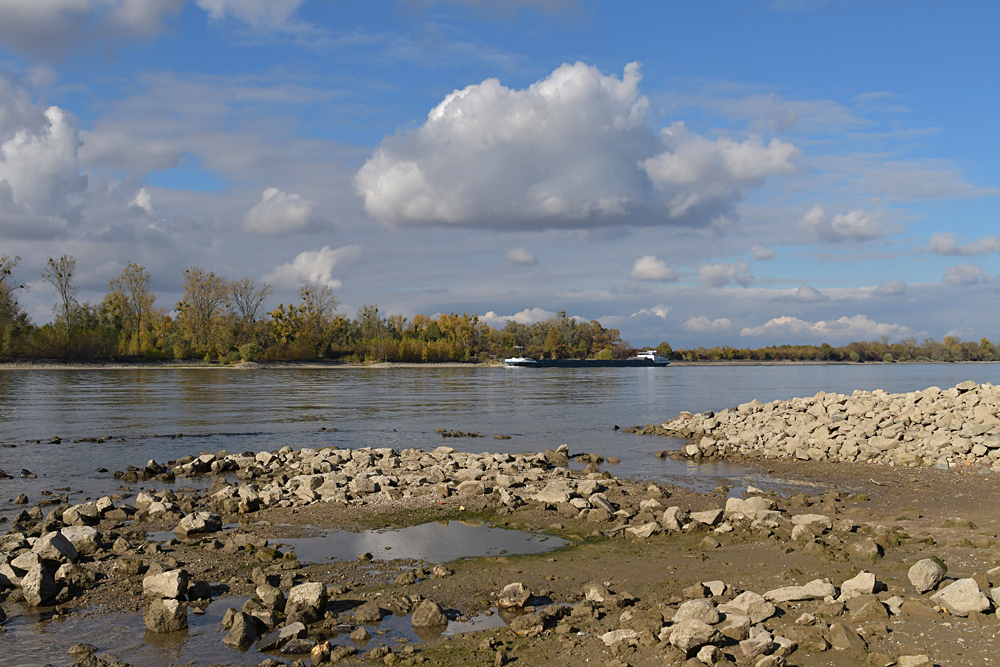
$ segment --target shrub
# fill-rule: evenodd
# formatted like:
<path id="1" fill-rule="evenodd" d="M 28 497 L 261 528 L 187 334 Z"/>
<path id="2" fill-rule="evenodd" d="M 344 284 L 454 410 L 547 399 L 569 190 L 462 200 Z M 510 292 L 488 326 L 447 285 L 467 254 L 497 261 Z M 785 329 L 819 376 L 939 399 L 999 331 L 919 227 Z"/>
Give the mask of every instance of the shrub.
<path id="1" fill-rule="evenodd" d="M 240 352 L 234 350 L 229 352 L 222 360 L 225 364 L 231 364 L 236 363 L 242 360 L 242 357 Z"/>
<path id="2" fill-rule="evenodd" d="M 886 353 L 885 355 L 884 353 L 882 360 L 886 363 L 894 363 L 894 361 L 893 357 L 891 353 Z"/>
<path id="3" fill-rule="evenodd" d="M 256 343 L 248 343 L 239 347 L 239 355 L 243 362 L 249 362 L 259 360 L 261 353 L 261 349 Z"/>

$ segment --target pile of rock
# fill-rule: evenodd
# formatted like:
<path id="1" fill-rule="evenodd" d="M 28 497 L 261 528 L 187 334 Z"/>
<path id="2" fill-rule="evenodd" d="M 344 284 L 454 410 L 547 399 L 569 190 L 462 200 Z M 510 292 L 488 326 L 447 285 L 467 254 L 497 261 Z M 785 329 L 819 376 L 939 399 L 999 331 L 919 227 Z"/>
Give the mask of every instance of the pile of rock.
<path id="1" fill-rule="evenodd" d="M 99 538 L 96 530 L 86 526 L 72 526 L 42 533 L 40 526 L 38 536 L 28 536 L 13 530 L 0 539 L 0 590 L 17 589 L 18 597 L 7 597 L 10 602 L 19 598 L 29 605 L 36 606 L 67 601 L 80 592 L 95 587 L 97 579 L 97 573 L 77 563 L 82 557 L 96 552 Z M 59 523 L 55 519 L 44 524 L 44 528 L 53 528 Z"/>
<path id="2" fill-rule="evenodd" d="M 1000 387 L 968 381 L 944 391 L 937 387 L 904 394 L 890 394 L 881 390 L 870 392 L 856 391 L 851 395 L 819 393 L 813 397 L 763 403 L 756 400 L 718 413 L 684 414 L 657 427 L 652 425 L 639 431 L 692 439 L 678 454 L 685 457 L 699 459 L 736 453 L 775 459 L 790 458 L 807 461 L 848 461 L 945 468 L 962 465 L 978 465 L 1000 471 Z"/>
<path id="3" fill-rule="evenodd" d="M 416 449 L 363 448 L 348 450 L 335 448 L 293 450 L 287 446 L 275 452 L 206 454 L 179 463 L 173 468 L 178 476 L 236 471 L 243 484 L 222 484 L 214 487 L 210 500 L 224 514 L 247 513 L 273 507 L 296 507 L 320 503 L 367 504 L 419 497 L 445 498 L 450 496 L 477 497 L 494 494 L 502 504 L 516 508 L 532 498 L 544 502 L 557 502 L 578 490 L 568 468 L 568 445 L 553 451 L 523 454 L 486 453 L 474 454 L 459 452 L 449 447 L 440 447 L 428 452 Z M 596 492 L 596 481 L 591 492 L 586 485 L 581 491 L 588 496 Z M 603 479 L 602 473 L 590 472 L 588 478 Z M 553 479 L 560 481 L 555 485 L 548 484 Z"/>
<path id="4" fill-rule="evenodd" d="M 386 612 L 374 601 L 363 602 L 355 607 L 352 615 L 336 615 L 330 607 L 331 600 L 345 591 L 343 587 L 307 581 L 291 587 L 286 593 L 269 582 L 261 573 L 254 595 L 240 609 L 230 608 L 224 616 L 221 628 L 227 632 L 222 642 L 243 651 L 253 644 L 258 651 L 289 656 L 311 655 L 312 665 L 334 663 L 358 652 L 353 646 L 336 645 L 325 640 L 332 632 L 343 632 L 353 627 L 351 638 L 363 643 L 372 637 L 363 626 L 380 623 Z M 418 632 L 425 628 L 443 629 L 449 621 L 443 610 L 436 602 L 417 596 L 405 598 L 404 608 L 396 611 L 411 614 L 411 623 Z M 390 652 L 382 646 L 369 653 L 369 657 L 382 659 Z M 382 656 L 371 654 L 380 651 Z"/>

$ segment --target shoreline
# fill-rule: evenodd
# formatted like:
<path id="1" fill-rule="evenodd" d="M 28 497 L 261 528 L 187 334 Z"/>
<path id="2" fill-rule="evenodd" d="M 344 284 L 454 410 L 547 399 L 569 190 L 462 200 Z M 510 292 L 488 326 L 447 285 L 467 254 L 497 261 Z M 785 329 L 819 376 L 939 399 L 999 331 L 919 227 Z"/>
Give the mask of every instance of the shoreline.
<path id="1" fill-rule="evenodd" d="M 719 659 L 707 664 L 763 665 L 980 665 L 1000 647 L 996 617 L 935 601 L 933 587 L 990 585 L 991 550 L 983 533 L 997 530 L 992 511 L 1000 493 L 990 479 L 956 470 L 904 469 L 879 466 L 829 462 L 806 468 L 796 461 L 759 463 L 818 483 L 815 491 L 786 497 L 750 487 L 735 495 L 724 487 L 706 493 L 610 476 L 593 455 L 559 450 L 494 458 L 450 450 L 283 450 L 270 453 L 187 457 L 166 468 L 177 481 L 128 481 L 111 499 L 62 507 L 44 529 L 64 530 L 81 546 L 75 563 L 59 570 L 77 582 L 59 593 L 58 605 L 26 606 L 20 587 L 0 594 L 7 614 L 7 639 L 37 652 L 39 641 L 57 645 L 60 655 L 111 614 L 125 614 L 151 627 L 144 640 L 93 647 L 98 651 L 134 651 L 155 637 L 179 647 L 188 641 L 208 654 L 186 665 L 249 664 L 229 662 L 226 644 L 245 647 L 276 629 L 302 622 L 295 651 L 255 651 L 253 660 L 273 667 L 312 654 L 314 664 L 366 664 L 394 653 L 393 664 L 459 665 L 518 662 L 573 667 L 601 655 L 609 665 L 679 665 L 706 651 Z M 446 520 L 560 537 L 570 543 L 544 553 L 460 558 L 443 564 L 387 556 L 324 563 L 297 558 L 286 542 L 335 529 L 357 532 L 422 525 Z M 231 604 L 237 623 L 209 633 L 173 629 L 210 600 Z M 465 631 L 441 637 L 442 625 L 401 643 L 397 624 L 409 624 L 426 600 Z M 914 592 L 907 570 L 929 554 L 947 561 L 949 575 L 926 592 Z M 87 619 L 67 636 L 33 635 L 38 609 L 52 610 L 54 619 Z M 201 532 L 161 542 L 185 515 L 217 523 Z M 510 609 L 497 604 L 504 590 L 516 582 L 527 591 Z M 35 552 L 14 529 L 4 539 L 21 555 Z M 121 664 L 105 653 L 77 661 L 78 667 Z M 190 592 L 175 605 L 164 586 L 182 580 Z M 185 479 L 215 479 L 211 492 L 184 490 Z M 590 472 L 568 470 L 564 465 L 579 456 L 592 461 Z M 65 548 L 49 537 L 42 553 L 55 560 Z M 469 627 L 469 619 L 497 619 L 480 631 Z M 241 472 L 238 482 L 221 478 L 235 464 Z M 21 562 L 9 561 L 0 571 L 19 574 Z M 21 519 L 28 536 L 42 523 Z M 401 472 L 417 465 L 425 471 L 413 477 Z M 700 626 L 681 619 L 696 611 Z M 125 663 L 148 665 L 125 653 Z M 334 470 L 316 474 L 326 461 Z M 302 604 L 307 590 L 316 602 Z"/>
<path id="2" fill-rule="evenodd" d="M 55 370 L 221 370 L 241 371 L 254 370 L 319 370 L 352 369 L 439 368 L 506 368 L 502 362 L 374 362 L 312 361 L 296 362 L 292 361 L 254 362 L 225 365 L 211 362 L 185 361 L 59 361 L 39 360 L 35 361 L 0 361 L 0 371 Z M 765 361 L 723 360 L 719 361 L 673 361 L 666 367 L 789 367 L 812 366 L 871 366 L 876 367 L 896 365 L 979 365 L 1000 364 L 1000 361 L 912 361 L 878 362 L 824 361 Z"/>

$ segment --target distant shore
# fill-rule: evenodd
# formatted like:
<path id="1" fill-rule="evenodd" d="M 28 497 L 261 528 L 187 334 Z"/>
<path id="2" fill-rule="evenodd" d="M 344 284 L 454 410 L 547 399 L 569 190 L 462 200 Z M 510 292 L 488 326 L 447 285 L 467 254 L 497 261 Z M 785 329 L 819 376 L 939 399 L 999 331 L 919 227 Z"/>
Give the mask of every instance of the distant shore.
<path id="1" fill-rule="evenodd" d="M 436 362 L 416 363 L 394 362 L 356 362 L 315 360 L 302 362 L 288 361 L 275 361 L 226 364 L 198 361 L 95 361 L 19 360 L 15 361 L 0 361 L 0 371 L 45 370 L 106 370 L 123 369 L 214 370 L 315 370 L 342 369 L 443 368 L 504 368 L 501 361 L 480 362 Z M 837 361 L 795 361 L 721 360 L 715 361 L 701 360 L 697 361 L 672 361 L 670 367 L 717 366 L 721 367 L 736 366 L 851 366 L 860 365 L 879 366 L 895 364 L 987 364 L 1000 363 L 995 361 L 955 361 L 951 362 L 935 361 L 865 362 Z"/>

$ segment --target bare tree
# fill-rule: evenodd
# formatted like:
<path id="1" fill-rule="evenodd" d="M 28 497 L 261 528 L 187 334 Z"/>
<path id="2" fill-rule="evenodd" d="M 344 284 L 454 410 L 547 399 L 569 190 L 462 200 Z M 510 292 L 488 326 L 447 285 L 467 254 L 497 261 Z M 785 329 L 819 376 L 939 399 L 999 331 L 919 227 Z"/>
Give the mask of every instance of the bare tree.
<path id="1" fill-rule="evenodd" d="M 62 309 L 68 336 L 70 332 L 72 307 L 76 301 L 75 296 L 79 288 L 72 282 L 75 272 L 77 262 L 73 256 L 63 255 L 57 260 L 48 257 L 46 269 L 40 274 L 44 281 L 50 283 L 56 290 L 62 302 Z"/>
<path id="2" fill-rule="evenodd" d="M 227 281 L 222 276 L 217 276 L 212 272 L 207 273 L 199 267 L 190 267 L 184 271 L 185 285 L 182 300 L 176 305 L 180 315 L 178 325 L 196 351 L 203 352 L 211 344 L 213 329 L 227 296 Z"/>
<path id="3" fill-rule="evenodd" d="M 14 270 L 21 259 L 17 256 L 3 255 L 0 258 L 0 332 L 17 318 L 20 311 L 20 305 L 17 300 L 15 292 L 19 289 L 23 289 L 24 285 L 18 283 L 14 274 Z"/>
<path id="4" fill-rule="evenodd" d="M 263 314 L 264 303 L 273 295 L 274 291 L 268 283 L 258 284 L 254 278 L 244 278 L 229 283 L 227 293 L 227 307 L 233 320 L 233 336 L 238 345 L 245 343 L 252 342 L 255 336 L 256 325 Z"/>

